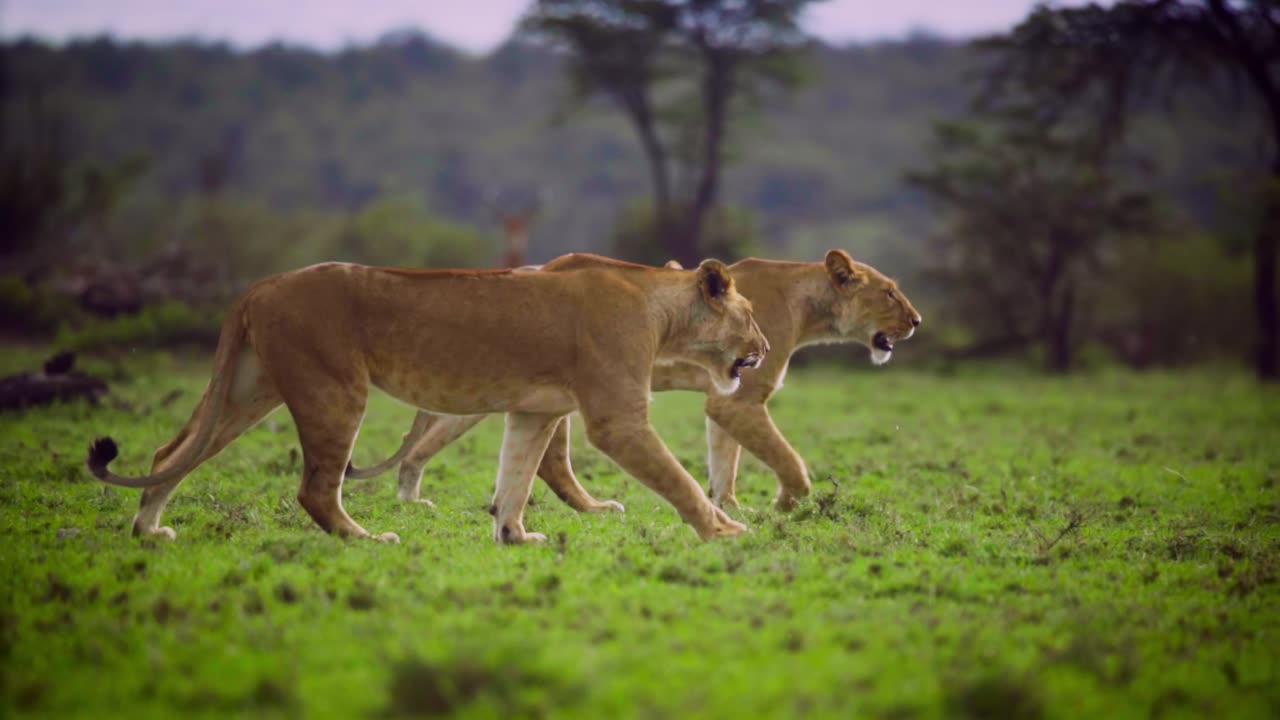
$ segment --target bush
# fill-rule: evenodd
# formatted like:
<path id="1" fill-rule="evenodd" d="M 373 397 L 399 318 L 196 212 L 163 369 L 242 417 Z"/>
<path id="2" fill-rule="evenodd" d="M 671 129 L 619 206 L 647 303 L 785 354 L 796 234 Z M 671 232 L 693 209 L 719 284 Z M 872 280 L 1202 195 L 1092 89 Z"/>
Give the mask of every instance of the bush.
<path id="1" fill-rule="evenodd" d="M 1134 367 L 1179 365 L 1200 360 L 1215 360 L 1227 355 L 1247 358 L 1255 336 L 1251 301 L 1251 268 L 1247 256 L 1232 257 L 1216 238 L 1200 235 L 1167 238 L 1152 246 L 1135 244 L 1120 260 L 1110 283 L 1103 283 L 1093 309 L 1099 319 L 1099 336 L 1119 359 Z"/>
<path id="2" fill-rule="evenodd" d="M 220 312 L 209 309 L 198 309 L 179 302 L 166 302 L 146 307 L 137 314 L 117 316 L 109 319 L 92 319 L 77 327 L 67 324 L 58 331 L 56 345 L 70 350 L 89 351 L 133 347 L 156 348 L 187 344 L 216 346 L 221 324 Z"/>
<path id="3" fill-rule="evenodd" d="M 390 196 L 372 202 L 351 218 L 344 229 L 339 245 L 339 253 L 344 259 L 373 265 L 433 267 L 437 268 L 484 267 L 495 265 L 498 255 L 498 245 L 495 239 L 466 226 L 442 220 L 428 213 L 421 203 L 409 196 Z"/>
<path id="4" fill-rule="evenodd" d="M 720 206 L 711 210 L 706 217 L 700 241 L 699 256 L 705 258 L 711 257 L 730 262 L 746 257 L 762 254 L 763 249 L 753 215 L 746 209 Z M 663 247 L 652 205 L 647 202 L 634 202 L 624 208 L 611 234 L 611 243 L 617 256 L 623 259 L 655 266 L 664 264 L 669 258 Z"/>
<path id="5" fill-rule="evenodd" d="M 17 276 L 0 276 L 0 327 L 7 331 L 25 335 L 42 336 L 53 334 L 66 319 L 83 317 L 83 313 L 72 299 L 48 291 Z"/>

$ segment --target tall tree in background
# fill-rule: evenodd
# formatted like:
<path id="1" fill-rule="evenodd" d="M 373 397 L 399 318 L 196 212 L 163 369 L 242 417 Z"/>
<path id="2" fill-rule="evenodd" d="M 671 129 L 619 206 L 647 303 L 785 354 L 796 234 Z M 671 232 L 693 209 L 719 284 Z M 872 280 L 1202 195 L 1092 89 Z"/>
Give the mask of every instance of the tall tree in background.
<path id="1" fill-rule="evenodd" d="M 1010 110 L 982 115 L 976 123 L 940 123 L 935 130 L 935 166 L 908 175 L 908 180 L 928 193 L 942 208 L 948 225 L 937 249 L 935 273 L 949 288 L 954 302 L 961 306 L 977 338 L 976 348 L 1009 348 L 1037 342 L 1043 349 L 1046 369 L 1057 373 L 1071 370 L 1082 299 L 1102 265 L 1107 245 L 1123 235 L 1143 232 L 1152 223 L 1149 197 L 1118 187 L 1106 157 L 1088 152 L 1091 138 L 1074 136 L 1039 122 L 1033 111 Z"/>
<path id="2" fill-rule="evenodd" d="M 1101 144 L 1123 137 L 1127 120 L 1141 103 L 1155 97 L 1167 97 L 1189 86 L 1183 80 L 1191 75 L 1211 87 L 1227 79 L 1250 89 L 1270 134 L 1269 178 L 1262 194 L 1262 209 L 1253 245 L 1254 301 L 1258 324 L 1257 373 L 1262 380 L 1280 380 L 1280 302 L 1277 297 L 1277 254 L 1280 249 L 1280 0 L 1123 0 L 1108 7 L 1038 8 L 1011 32 L 980 43 L 995 60 L 988 104 L 1033 102 L 1044 122 L 1094 122 Z"/>
<path id="3" fill-rule="evenodd" d="M 639 138 L 649 166 L 654 195 L 655 233 L 669 256 L 687 265 L 699 262 L 701 236 L 707 215 L 718 203 L 725 150 L 734 98 L 752 96 L 762 85 L 790 86 L 795 80 L 794 64 L 807 39 L 797 24 L 801 10 L 813 0 L 538 0 L 521 23 L 527 34 L 550 41 L 568 53 L 568 71 L 579 99 L 598 94 L 610 98 L 625 114 Z M 697 126 L 678 128 L 664 135 L 659 126 L 664 114 L 656 99 L 666 86 L 692 82 L 697 111 L 671 115 L 691 119 Z M 695 146 L 686 173 L 693 180 L 687 192 L 677 195 L 672 178 L 671 136 L 691 137 Z"/>
<path id="4" fill-rule="evenodd" d="M 523 20 L 522 29 L 536 37 L 548 39 L 568 53 L 567 68 L 575 100 L 584 100 L 598 94 L 608 97 L 624 113 L 640 140 L 650 171 L 654 195 L 654 204 L 659 226 L 665 228 L 671 217 L 671 184 L 668 152 L 658 133 L 657 109 L 653 94 L 663 72 L 663 51 L 676 24 L 676 9 L 662 0 L 637 0 L 633 2 L 613 2 L 586 0 L 539 0 Z"/>

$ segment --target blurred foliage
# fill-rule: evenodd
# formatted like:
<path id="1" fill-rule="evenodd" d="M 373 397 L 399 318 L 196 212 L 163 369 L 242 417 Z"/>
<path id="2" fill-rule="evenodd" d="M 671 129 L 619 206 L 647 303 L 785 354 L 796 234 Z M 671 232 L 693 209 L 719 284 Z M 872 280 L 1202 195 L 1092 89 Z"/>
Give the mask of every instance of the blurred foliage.
<path id="1" fill-rule="evenodd" d="M 1110 277 L 1096 286 L 1092 300 L 1095 332 L 1088 338 L 1106 347 L 1112 355 L 1137 368 L 1174 365 L 1242 356 L 1240 339 L 1250 337 L 1254 324 L 1248 296 L 1251 266 L 1250 258 L 1229 252 L 1218 239 L 1208 235 L 1171 232 L 1156 238 L 1125 244 L 1114 253 Z"/>
<path id="2" fill-rule="evenodd" d="M 377 199 L 351 217 L 342 231 L 337 256 L 357 262 L 376 265 L 403 265 L 433 267 L 482 267 L 491 262 L 499 248 L 495 236 L 482 234 L 470 227 L 433 217 L 413 196 L 402 195 Z"/>
<path id="3" fill-rule="evenodd" d="M 574 99 L 579 103 L 597 94 L 608 98 L 624 114 L 639 140 L 650 172 L 653 195 L 651 214 L 658 230 L 650 234 L 667 256 L 691 267 L 709 252 L 707 225 L 719 201 L 728 140 L 740 107 L 794 88 L 805 75 L 800 67 L 810 41 L 799 25 L 800 14 L 814 0 L 696 0 L 690 3 L 667 0 L 537 0 L 521 21 L 522 32 L 563 52 Z M 672 181 L 676 172 L 685 182 Z"/>
<path id="4" fill-rule="evenodd" d="M 197 309 L 180 302 L 163 302 L 145 307 L 135 314 L 119 315 L 110 319 L 98 318 L 89 319 L 76 327 L 64 324 L 58 332 L 55 341 L 57 347 L 67 350 L 88 351 L 166 347 L 191 344 L 212 347 L 217 343 L 221 321 L 222 308 Z"/>
<path id="5" fill-rule="evenodd" d="M 618 252 L 642 260 L 653 214 L 633 199 L 651 195 L 651 176 L 627 121 L 605 102 L 583 100 L 569 123 L 553 122 L 565 92 L 561 54 L 518 39 L 481 58 L 469 57 L 420 34 L 398 31 L 369 46 L 327 54 L 278 44 L 247 52 L 191 41 L 152 45 L 93 38 L 55 47 L 24 39 L 0 42 L 0 97 L 1 271 L 21 277 L 38 297 L 48 293 L 42 278 L 74 259 L 105 258 L 136 265 L 176 249 L 206 261 L 226 296 L 263 274 L 332 259 L 407 265 L 491 265 L 499 261 L 496 198 L 505 188 L 527 188 L 541 199 L 528 250 L 533 263 L 570 251 Z M 741 98 L 724 150 L 734 166 L 724 178 L 721 217 L 712 223 L 746 242 L 713 241 L 703 252 L 727 259 L 745 253 L 812 261 L 840 246 L 896 277 L 928 318 L 961 306 L 953 290 L 925 273 L 935 261 L 938 226 L 923 193 L 900 182 L 905 169 L 932 166 L 931 128 L 937 118 L 958 115 L 980 87 L 984 60 L 974 49 L 919 33 L 905 40 L 844 47 L 811 46 L 808 81 L 782 101 L 764 88 Z M 1177 241 L 1206 256 L 1221 254 L 1215 242 L 1247 249 L 1256 211 L 1244 196 L 1265 173 L 1258 142 L 1263 130 L 1255 114 L 1204 101 L 1195 83 L 1184 107 L 1142 103 L 1132 115 L 1120 181 L 1135 184 L 1176 211 Z M 1197 273 L 1141 280 L 1173 292 L 1181 281 L 1200 283 L 1233 313 L 1249 304 L 1238 261 L 1224 256 Z M 980 339 L 957 322 L 932 322 L 915 342 L 963 345 Z M 1137 275 L 1114 273 L 1106 289 L 1125 309 L 1158 292 L 1137 287 Z M 656 97 L 673 124 L 689 126 L 689 96 Z M 1215 336 L 1216 350 L 1242 358 L 1249 333 Z M 670 137 L 675 166 L 697 149 L 696 137 Z M 1122 264 L 1117 246 L 1104 259 L 1115 268 Z M 1092 329 L 1081 329 L 1083 343 L 1097 339 Z M 677 171 L 674 184 L 694 182 Z M 1197 304 L 1196 317 L 1213 313 Z"/>
<path id="6" fill-rule="evenodd" d="M 51 292 L 18 276 L 0 276 L 0 328 L 7 333 L 42 335 L 53 334 L 63 323 L 82 317 L 80 309 L 71 298 Z"/>
<path id="7" fill-rule="evenodd" d="M 1033 112 L 1021 108 L 982 113 L 975 122 L 941 122 L 935 132 L 935 166 L 908 174 L 908 179 L 941 205 L 946 226 L 937 237 L 932 276 L 947 285 L 959 316 L 954 320 L 970 327 L 983 347 L 1006 348 L 1034 340 L 1042 351 L 1046 368 L 1060 373 L 1071 369 L 1080 329 L 1089 325 L 1084 298 L 1106 281 L 1108 251 L 1118 243 L 1156 229 L 1151 196 L 1117 183 L 1114 163 L 1106 155 L 1091 152 L 1091 134 L 1072 136 L 1040 121 Z"/>
<path id="8" fill-rule="evenodd" d="M 440 217 L 486 229 L 495 226 L 489 197 L 505 186 L 537 188 L 546 200 L 531 235 L 531 259 L 539 261 L 573 250 L 608 251 L 608 229 L 629 199 L 649 194 L 649 176 L 640 150 L 619 115 L 593 102 L 581 108 L 571 125 L 550 122 L 565 88 L 556 54 L 522 42 L 510 42 L 485 58 L 473 59 L 423 37 L 400 34 L 371 45 L 329 54 L 275 45 L 242 54 L 221 46 L 182 42 L 163 46 L 90 39 L 55 48 L 22 39 L 0 45 L 0 67 L 11 90 L 0 96 L 5 112 L 14 112 L 24 89 L 43 88 L 47 118 L 63 125 L 66 168 L 145 157 L 150 171 L 136 182 L 135 193 L 156 198 L 161 208 L 199 193 L 202 161 L 221 150 L 226 157 L 221 191 L 252 198 L 277 212 L 309 208 L 352 213 L 378 198 L 412 193 Z M 849 222 L 878 222 L 897 229 L 895 242 L 921 245 L 929 219 L 918 194 L 900 183 L 903 170 L 925 164 L 933 120 L 962 111 L 974 92 L 975 53 L 963 46 L 922 35 L 904 41 L 812 50 L 813 76 L 785 104 L 762 99 L 752 132 L 729 139 L 734 171 L 725 178 L 724 203 L 754 210 L 774 252 L 784 252 L 792 236 Z M 1157 165 L 1149 181 L 1207 223 L 1217 189 L 1257 163 L 1255 128 L 1244 118 L 1225 123 L 1212 104 L 1142 131 L 1137 144 Z M 6 142 L 28 148 L 17 126 L 6 123 Z M 140 205 L 134 197 L 125 197 L 120 212 Z M 905 276 L 910 267 L 884 269 Z"/>
<path id="9" fill-rule="evenodd" d="M 729 262 L 747 257 L 765 255 L 753 214 L 749 210 L 720 205 L 712 209 L 706 220 L 701 241 L 703 256 Z M 652 204 L 647 202 L 632 202 L 624 209 L 612 232 L 612 254 L 619 258 L 656 266 L 673 259 L 664 254 L 663 244 L 658 236 L 663 230 Z"/>
<path id="10" fill-rule="evenodd" d="M 1191 88 L 1207 89 L 1221 104 L 1241 112 L 1267 129 L 1267 174 L 1245 184 L 1245 196 L 1257 194 L 1258 208 L 1252 242 L 1256 350 L 1255 367 L 1260 379 L 1280 380 L 1280 21 L 1280 4 L 1274 0 L 1125 0 L 1107 5 L 1091 4 L 1081 7 L 1038 7 L 1010 32 L 986 39 L 979 44 L 991 60 L 987 86 L 979 101 L 987 108 L 1014 105 L 1034 108 L 1037 120 L 1046 125 L 1080 124 L 1093 129 L 1088 133 L 1099 148 L 1123 141 L 1136 118 L 1152 100 L 1167 102 Z"/>

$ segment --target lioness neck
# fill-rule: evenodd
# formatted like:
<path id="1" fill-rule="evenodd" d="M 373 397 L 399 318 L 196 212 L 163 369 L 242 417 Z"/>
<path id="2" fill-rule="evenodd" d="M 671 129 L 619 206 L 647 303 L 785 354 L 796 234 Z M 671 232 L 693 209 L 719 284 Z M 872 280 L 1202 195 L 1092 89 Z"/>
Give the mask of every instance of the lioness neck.
<path id="1" fill-rule="evenodd" d="M 845 341 L 836 328 L 834 307 L 837 297 L 823 263 L 763 260 L 752 258 L 735 263 L 731 269 L 742 293 L 756 305 L 758 316 L 786 312 L 785 328 L 789 329 L 790 338 L 770 337 L 770 342 L 776 345 L 790 339 L 798 347 L 810 344 Z M 777 332 L 784 329 L 783 323 L 769 322 Z"/>
<path id="2" fill-rule="evenodd" d="M 646 296 L 650 325 L 656 336 L 657 358 L 662 359 L 679 359 L 684 353 L 690 331 L 694 324 L 701 320 L 701 314 L 711 312 L 705 305 L 699 302 L 699 291 L 692 273 L 672 273 L 660 275 L 649 275 L 644 280 L 649 286 Z"/>

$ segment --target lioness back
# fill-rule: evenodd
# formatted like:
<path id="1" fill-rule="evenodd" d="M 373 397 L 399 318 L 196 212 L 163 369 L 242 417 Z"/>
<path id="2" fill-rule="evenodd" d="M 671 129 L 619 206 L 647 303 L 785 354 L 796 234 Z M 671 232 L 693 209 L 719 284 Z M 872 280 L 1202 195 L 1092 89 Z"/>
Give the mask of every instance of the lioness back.
<path id="1" fill-rule="evenodd" d="M 652 354 L 654 341 L 644 322 L 648 319 L 645 292 L 614 269 L 598 268 L 575 272 L 439 271 L 401 270 L 340 263 L 328 263 L 269 278 L 253 288 L 246 299 L 246 318 L 251 332 L 290 338 L 290 347 L 314 356 L 338 352 L 357 356 L 373 385 L 406 401 L 442 412 L 464 412 L 463 406 L 504 411 L 515 388 L 529 388 L 538 397 L 572 389 L 583 346 L 602 343 L 623 353 Z M 567 397 L 546 407 L 548 412 L 572 403 Z M 617 318 L 626 318 L 631 327 L 618 328 Z"/>

